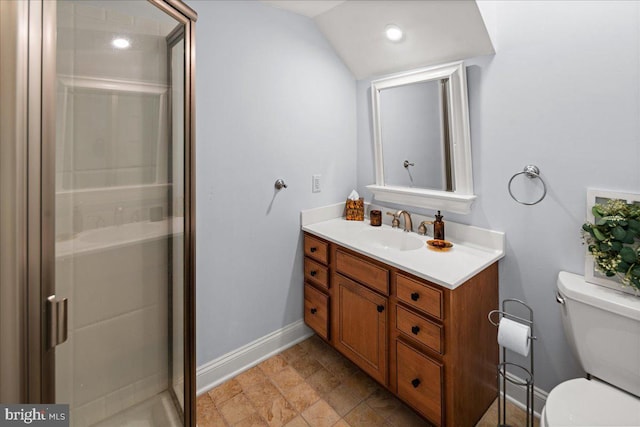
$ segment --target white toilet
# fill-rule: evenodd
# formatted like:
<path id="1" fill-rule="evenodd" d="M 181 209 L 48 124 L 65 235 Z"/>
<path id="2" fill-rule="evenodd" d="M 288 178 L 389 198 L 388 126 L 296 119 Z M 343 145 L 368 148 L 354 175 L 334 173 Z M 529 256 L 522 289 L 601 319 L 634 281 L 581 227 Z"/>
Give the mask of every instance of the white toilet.
<path id="1" fill-rule="evenodd" d="M 586 282 L 582 276 L 560 271 L 557 282 L 558 300 L 562 305 L 562 318 L 566 336 L 576 356 L 591 379 L 573 379 L 559 384 L 549 394 L 542 412 L 540 423 L 541 427 L 572 426 L 640 426 L 640 298 Z"/>

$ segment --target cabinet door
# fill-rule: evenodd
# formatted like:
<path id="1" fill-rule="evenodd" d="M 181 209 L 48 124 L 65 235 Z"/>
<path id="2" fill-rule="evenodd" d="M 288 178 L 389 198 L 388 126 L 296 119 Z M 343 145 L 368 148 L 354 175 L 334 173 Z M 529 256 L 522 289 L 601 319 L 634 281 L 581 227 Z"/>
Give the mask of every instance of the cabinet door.
<path id="1" fill-rule="evenodd" d="M 336 348 L 349 358 L 373 378 L 385 385 L 387 384 L 387 340 L 388 332 L 387 319 L 388 299 L 343 276 L 336 274 L 334 279 L 336 294 L 334 316 L 334 321 L 337 328 L 335 339 Z"/>

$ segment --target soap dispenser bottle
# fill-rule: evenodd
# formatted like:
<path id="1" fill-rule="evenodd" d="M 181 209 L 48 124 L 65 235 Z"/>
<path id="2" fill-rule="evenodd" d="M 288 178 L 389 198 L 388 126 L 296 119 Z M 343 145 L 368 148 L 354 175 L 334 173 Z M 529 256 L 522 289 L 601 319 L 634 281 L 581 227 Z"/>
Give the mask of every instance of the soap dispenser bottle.
<path id="1" fill-rule="evenodd" d="M 438 212 L 435 216 L 435 220 L 433 224 L 434 228 L 434 239 L 441 240 L 445 240 L 445 228 L 444 230 L 445 225 L 443 219 L 442 221 L 443 216 L 442 216 L 440 211 L 438 211 Z"/>

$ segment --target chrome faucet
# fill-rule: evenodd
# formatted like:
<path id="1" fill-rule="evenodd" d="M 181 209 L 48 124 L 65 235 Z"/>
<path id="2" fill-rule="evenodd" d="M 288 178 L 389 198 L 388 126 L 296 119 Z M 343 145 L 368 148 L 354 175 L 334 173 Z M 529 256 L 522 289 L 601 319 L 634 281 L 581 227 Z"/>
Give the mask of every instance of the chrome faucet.
<path id="1" fill-rule="evenodd" d="M 412 232 L 412 222 L 411 218 L 410 213 L 405 210 L 399 210 L 396 214 L 397 218 L 398 217 L 402 216 L 404 219 L 404 231 L 407 232 Z"/>

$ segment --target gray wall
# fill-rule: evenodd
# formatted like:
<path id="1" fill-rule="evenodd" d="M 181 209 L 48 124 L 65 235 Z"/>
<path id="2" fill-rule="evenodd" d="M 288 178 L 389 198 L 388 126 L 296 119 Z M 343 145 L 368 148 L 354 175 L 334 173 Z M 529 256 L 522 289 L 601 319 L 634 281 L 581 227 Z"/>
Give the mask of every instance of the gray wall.
<path id="1" fill-rule="evenodd" d="M 356 184 L 356 114 L 355 81 L 310 19 L 255 2 L 231 1 L 190 1 L 199 16 L 197 24 L 197 160 L 197 364 L 201 365 L 302 318 L 303 302 L 302 252 L 299 219 L 300 210 L 326 205 L 344 199 Z M 322 174 L 322 193 L 311 193 L 311 174 Z M 289 187 L 276 194 L 273 185 L 277 178 L 283 178 Z"/>
<path id="2" fill-rule="evenodd" d="M 639 42 L 640 14 L 638 2 L 542 2 L 532 1 L 484 2 L 479 4 L 496 49 L 496 55 L 467 61 L 475 192 L 479 196 L 469 216 L 448 214 L 446 219 L 507 232 L 507 257 L 500 262 L 500 298 L 521 298 L 533 306 L 536 318 L 536 385 L 548 391 L 559 382 L 582 374 L 565 340 L 558 307 L 554 300 L 557 273 L 562 270 L 584 274 L 584 250 L 579 229 L 586 216 L 586 191 L 588 187 L 633 192 L 640 191 L 640 106 L 640 46 Z M 539 205 L 527 207 L 513 202 L 507 191 L 507 181 L 529 163 L 538 165 L 549 189 L 547 196 Z M 360 191 L 374 180 L 366 81 L 358 84 L 358 183 Z"/>

